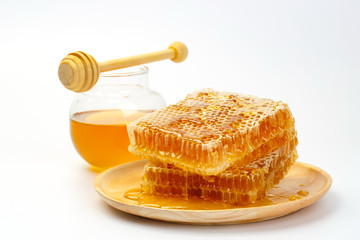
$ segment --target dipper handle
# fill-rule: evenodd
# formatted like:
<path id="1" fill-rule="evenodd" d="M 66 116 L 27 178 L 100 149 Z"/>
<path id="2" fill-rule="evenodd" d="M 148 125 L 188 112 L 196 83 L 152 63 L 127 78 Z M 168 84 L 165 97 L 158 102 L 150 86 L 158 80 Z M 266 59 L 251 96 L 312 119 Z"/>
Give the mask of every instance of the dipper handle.
<path id="1" fill-rule="evenodd" d="M 185 44 L 181 42 L 174 42 L 167 48 L 169 49 L 144 54 L 122 58 L 97 63 L 95 59 L 90 55 L 79 51 L 68 54 L 61 62 L 58 71 L 59 78 L 63 85 L 68 89 L 77 92 L 84 92 L 90 90 L 96 83 L 99 77 L 100 72 L 104 72 L 153 62 L 169 59 L 177 63 L 184 61 L 188 54 L 188 50 Z"/>

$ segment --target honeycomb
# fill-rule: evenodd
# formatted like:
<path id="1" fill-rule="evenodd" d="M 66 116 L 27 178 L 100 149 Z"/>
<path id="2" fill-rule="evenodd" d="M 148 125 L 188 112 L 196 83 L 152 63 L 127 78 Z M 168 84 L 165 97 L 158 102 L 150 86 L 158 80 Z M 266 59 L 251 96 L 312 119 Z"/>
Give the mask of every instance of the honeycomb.
<path id="1" fill-rule="evenodd" d="M 127 125 L 130 141 L 129 151 L 141 158 L 152 160 L 159 160 L 163 162 L 172 164 L 178 168 L 203 175 L 215 175 L 221 173 L 236 161 L 240 165 L 246 165 L 250 160 L 245 157 L 277 136 L 281 136 L 286 130 L 294 126 L 294 120 L 288 107 L 284 102 L 227 92 L 220 92 L 209 89 L 205 89 L 188 95 L 184 100 L 149 114 Z"/>
<path id="2" fill-rule="evenodd" d="M 297 133 L 294 127 L 294 126 L 284 131 L 280 134 L 279 134 L 267 142 L 266 142 L 260 146 L 256 149 L 249 153 L 239 160 L 235 160 L 232 165 L 233 166 L 241 167 L 265 156 L 277 149 L 280 151 L 281 150 L 287 150 L 284 146 L 292 140 L 296 146 L 297 142 Z"/>
<path id="3" fill-rule="evenodd" d="M 268 191 L 276 185 L 285 175 L 290 167 L 297 158 L 297 152 L 295 148 L 298 140 L 295 137 L 293 140 L 262 158 L 242 167 L 236 166 L 232 166 L 225 171 L 215 176 L 212 181 L 208 181 L 199 174 L 184 171 L 169 163 L 166 167 L 160 162 L 148 162 L 145 167 L 141 183 L 141 189 L 144 194 L 168 196 L 179 196 L 187 199 L 196 198 L 200 198 L 207 200 L 220 201 L 235 205 L 244 205 L 252 203 L 264 197 Z"/>

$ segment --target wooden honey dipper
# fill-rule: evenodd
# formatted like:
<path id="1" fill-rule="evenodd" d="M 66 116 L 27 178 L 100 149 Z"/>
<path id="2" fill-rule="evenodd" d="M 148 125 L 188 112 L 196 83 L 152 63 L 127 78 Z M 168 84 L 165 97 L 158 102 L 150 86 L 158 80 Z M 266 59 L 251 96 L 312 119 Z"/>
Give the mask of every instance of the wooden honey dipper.
<path id="1" fill-rule="evenodd" d="M 129 67 L 139 65 L 162 60 L 169 59 L 177 63 L 184 61 L 188 54 L 188 50 L 185 44 L 177 41 L 170 44 L 168 48 L 169 49 L 144 54 L 106 61 L 99 63 L 89 54 L 79 51 L 68 54 L 61 62 L 59 66 L 58 73 L 59 78 L 63 85 L 68 89 L 77 92 L 84 92 L 90 90 L 95 85 L 99 78 L 100 72 L 104 72 Z"/>

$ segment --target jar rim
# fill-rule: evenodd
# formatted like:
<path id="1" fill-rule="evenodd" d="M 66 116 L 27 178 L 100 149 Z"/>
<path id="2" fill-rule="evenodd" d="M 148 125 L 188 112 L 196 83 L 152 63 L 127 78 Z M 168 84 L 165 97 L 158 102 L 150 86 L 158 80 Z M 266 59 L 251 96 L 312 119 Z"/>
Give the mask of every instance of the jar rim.
<path id="1" fill-rule="evenodd" d="M 124 77 L 135 76 L 140 75 L 147 74 L 149 71 L 148 67 L 144 65 L 141 65 L 137 66 L 129 67 L 112 71 L 108 72 L 104 72 L 99 75 L 102 77 Z"/>

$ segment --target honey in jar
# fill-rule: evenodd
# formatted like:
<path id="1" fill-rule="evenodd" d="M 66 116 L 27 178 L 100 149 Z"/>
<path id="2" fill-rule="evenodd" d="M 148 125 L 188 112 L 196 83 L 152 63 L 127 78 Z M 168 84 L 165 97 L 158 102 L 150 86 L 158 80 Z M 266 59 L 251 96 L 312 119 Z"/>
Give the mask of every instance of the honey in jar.
<path id="1" fill-rule="evenodd" d="M 146 114 L 146 111 L 128 110 L 100 110 L 98 111 L 91 111 L 76 113 L 70 117 L 70 130 L 73 143 L 76 149 L 83 159 L 93 166 L 105 169 L 117 165 L 140 159 L 128 151 L 129 141 L 126 125 L 127 124 Z"/>
<path id="2" fill-rule="evenodd" d="M 70 114 L 70 130 L 73 143 L 80 156 L 91 165 L 97 168 L 106 169 L 121 164 L 137 160 L 139 159 L 128 151 L 129 139 L 126 125 L 140 117 L 148 113 L 165 106 L 165 102 L 160 94 L 150 90 L 147 85 L 147 81 L 148 69 L 144 66 L 123 69 L 115 72 L 101 74 L 97 84 L 90 90 L 86 92 L 76 94 L 71 107 Z"/>

